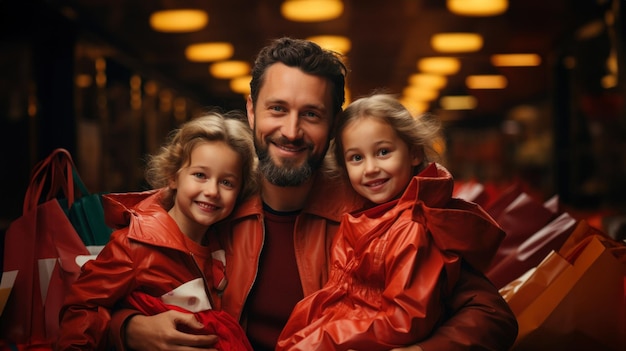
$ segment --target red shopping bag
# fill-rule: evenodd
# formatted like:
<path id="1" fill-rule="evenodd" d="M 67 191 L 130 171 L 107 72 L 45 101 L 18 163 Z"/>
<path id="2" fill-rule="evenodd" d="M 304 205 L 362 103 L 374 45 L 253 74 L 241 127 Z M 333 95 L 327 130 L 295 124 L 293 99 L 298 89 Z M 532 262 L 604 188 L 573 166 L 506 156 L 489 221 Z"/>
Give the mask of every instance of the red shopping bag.
<path id="1" fill-rule="evenodd" d="M 576 225 L 576 220 L 567 213 L 563 213 L 524 240 L 514 249 L 509 252 L 507 256 L 494 263 L 490 269 L 486 272 L 486 276 L 490 279 L 497 288 L 501 288 L 533 267 L 537 266 L 548 253 L 553 250 L 557 250 L 562 246 L 574 229 Z M 528 221 L 533 221 L 533 219 L 528 219 Z M 517 221 L 521 221 L 520 217 Z"/>
<path id="2" fill-rule="evenodd" d="M 491 266 L 487 271 L 488 277 L 490 271 L 502 261 L 508 259 L 510 255 L 515 254 L 516 250 L 535 233 L 555 218 L 555 213 L 544 205 L 522 191 L 507 205 L 506 205 L 494 219 L 501 227 L 505 231 L 506 235 L 496 253 Z M 513 275 L 511 279 L 515 278 L 519 275 Z M 510 279 L 504 282 L 504 284 L 508 283 Z M 537 265 L 538 261 L 532 265 Z M 524 269 L 519 273 L 524 273 Z M 539 260 L 545 256 L 544 254 Z"/>
<path id="3" fill-rule="evenodd" d="M 65 199 L 70 207 L 74 200 L 74 189 L 71 158 L 67 150 L 57 149 L 35 166 L 25 197 L 22 216 L 11 223 L 6 233 L 5 239 L 3 267 L 4 271 L 18 271 L 15 282 L 4 310 L 0 318 L 0 338 L 20 348 L 27 347 L 47 347 L 55 341 L 58 334 L 58 316 L 64 297 L 72 283 L 80 273 L 80 267 L 74 262 L 77 255 L 90 255 L 60 204 L 58 199 Z"/>
<path id="4" fill-rule="evenodd" d="M 512 350 L 626 350 L 626 302 L 624 298 L 624 280 L 626 276 L 626 266 L 616 258 L 616 250 L 624 251 L 626 247 L 608 241 L 603 236 L 591 234 L 572 248 L 566 256 L 553 251 L 536 267 L 523 276 L 499 290 L 515 314 L 518 321 L 519 333 Z"/>

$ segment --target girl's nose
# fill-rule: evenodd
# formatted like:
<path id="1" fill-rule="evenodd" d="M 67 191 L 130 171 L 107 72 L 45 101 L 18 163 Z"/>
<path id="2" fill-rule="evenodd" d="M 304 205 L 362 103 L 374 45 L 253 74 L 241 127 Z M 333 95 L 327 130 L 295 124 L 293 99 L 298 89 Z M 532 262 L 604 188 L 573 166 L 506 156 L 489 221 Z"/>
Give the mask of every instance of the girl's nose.
<path id="1" fill-rule="evenodd" d="M 203 192 L 206 196 L 211 197 L 217 197 L 219 194 L 219 186 L 216 180 L 208 180 L 205 184 L 203 188 Z"/>
<path id="2" fill-rule="evenodd" d="M 368 157 L 365 161 L 364 175 L 365 174 L 373 174 L 379 171 L 379 168 L 375 159 L 369 158 Z"/>

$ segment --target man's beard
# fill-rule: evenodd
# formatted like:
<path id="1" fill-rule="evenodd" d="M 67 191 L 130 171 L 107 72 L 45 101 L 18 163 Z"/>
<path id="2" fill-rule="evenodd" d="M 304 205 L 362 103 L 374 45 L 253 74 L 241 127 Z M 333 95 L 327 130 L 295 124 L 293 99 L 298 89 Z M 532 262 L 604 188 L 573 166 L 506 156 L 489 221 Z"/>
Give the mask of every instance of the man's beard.
<path id="1" fill-rule="evenodd" d="M 298 186 L 310 179 L 315 171 L 319 169 L 322 163 L 323 157 L 317 157 L 309 156 L 306 161 L 302 165 L 298 166 L 294 160 L 286 159 L 282 159 L 282 165 L 278 165 L 274 162 L 269 154 L 268 147 L 270 139 L 265 146 L 255 138 L 255 147 L 258 158 L 258 169 L 263 176 L 272 184 L 283 187 Z M 274 143 L 279 145 L 284 144 L 289 144 L 297 146 L 305 145 L 304 141 L 300 140 L 290 142 L 283 138 L 274 141 Z M 307 149 L 312 150 L 312 146 L 307 145 Z"/>

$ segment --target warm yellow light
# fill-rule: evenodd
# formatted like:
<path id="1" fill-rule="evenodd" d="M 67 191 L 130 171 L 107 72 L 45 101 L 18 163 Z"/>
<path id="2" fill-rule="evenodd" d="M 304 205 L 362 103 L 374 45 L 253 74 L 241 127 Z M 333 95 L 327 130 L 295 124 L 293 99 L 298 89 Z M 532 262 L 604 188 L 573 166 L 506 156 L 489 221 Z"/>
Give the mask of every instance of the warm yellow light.
<path id="1" fill-rule="evenodd" d="M 232 44 L 225 42 L 209 42 L 205 43 L 198 43 L 189 45 L 185 50 L 185 56 L 189 61 L 198 62 L 207 62 L 225 60 L 231 58 L 234 52 L 234 48 Z"/>
<path id="2" fill-rule="evenodd" d="M 474 109 L 477 105 L 477 101 L 475 97 L 471 96 L 443 96 L 439 101 L 442 108 L 446 110 L 469 110 Z"/>
<path id="3" fill-rule="evenodd" d="M 345 54 L 350 51 L 351 47 L 351 41 L 347 37 L 335 35 L 322 35 L 306 38 L 309 40 L 316 43 L 324 49 L 334 51 L 341 54 Z"/>
<path id="4" fill-rule="evenodd" d="M 446 86 L 447 82 L 446 76 L 435 74 L 421 73 L 417 73 L 411 75 L 408 80 L 408 81 L 411 86 L 417 86 L 426 88 L 437 89 L 441 89 Z"/>
<path id="5" fill-rule="evenodd" d="M 437 98 L 439 94 L 439 91 L 434 89 L 413 86 L 409 86 L 403 89 L 403 96 L 407 98 L 412 100 L 425 101 L 431 101 Z"/>
<path id="6" fill-rule="evenodd" d="M 251 74 L 244 76 L 235 78 L 230 81 L 230 89 L 234 92 L 242 94 L 247 95 L 250 93 L 250 82 L 252 78 Z"/>
<path id="7" fill-rule="evenodd" d="M 93 81 L 93 79 L 91 75 L 87 74 L 78 74 L 75 78 L 75 83 L 77 87 L 82 88 L 86 88 L 92 85 Z"/>
<path id="8" fill-rule="evenodd" d="M 502 89 L 506 87 L 508 82 L 505 76 L 499 75 L 472 75 L 467 77 L 466 78 L 466 86 L 470 89 Z"/>
<path id="9" fill-rule="evenodd" d="M 440 33 L 432 36 L 431 39 L 431 45 L 435 51 L 446 53 L 474 52 L 480 50 L 483 45 L 483 38 L 479 34 L 473 33 Z"/>
<path id="10" fill-rule="evenodd" d="M 250 73 L 250 66 L 248 62 L 242 61 L 220 61 L 212 64 L 209 69 L 210 73 L 216 78 L 225 79 L 230 79 L 241 76 L 246 75 Z"/>
<path id="11" fill-rule="evenodd" d="M 344 6 L 342 1 L 338 0 L 285 0 L 281 6 L 281 14 L 288 20 L 300 22 L 312 22 L 332 20 L 338 18 L 343 12 Z"/>
<path id="12" fill-rule="evenodd" d="M 617 76 L 614 74 L 608 74 L 601 78 L 601 86 L 606 89 L 615 88 L 617 85 Z"/>
<path id="13" fill-rule="evenodd" d="M 472 16 L 495 16 L 504 13 L 508 8 L 508 0 L 447 0 L 446 4 L 449 11 L 457 15 Z"/>
<path id="14" fill-rule="evenodd" d="M 209 21 L 209 17 L 206 11 L 194 9 L 180 9 L 176 10 L 165 10 L 152 13 L 149 20 L 151 26 L 154 30 L 162 32 L 191 32 L 199 30 L 205 27 Z"/>
<path id="15" fill-rule="evenodd" d="M 449 75 L 454 74 L 458 72 L 460 68 L 460 62 L 457 58 L 449 57 L 427 57 L 429 58 L 424 58 L 418 61 L 417 67 L 420 71 L 428 73 L 445 75 Z"/>
<path id="16" fill-rule="evenodd" d="M 530 53 L 522 53 L 518 54 L 496 54 L 491 56 L 491 63 L 495 66 L 537 66 L 541 64 L 541 58 L 539 55 Z"/>
<path id="17" fill-rule="evenodd" d="M 414 118 L 423 113 L 427 111 L 429 107 L 429 103 L 425 101 L 415 100 L 405 97 L 404 97 L 399 100 L 402 105 L 409 111 Z"/>

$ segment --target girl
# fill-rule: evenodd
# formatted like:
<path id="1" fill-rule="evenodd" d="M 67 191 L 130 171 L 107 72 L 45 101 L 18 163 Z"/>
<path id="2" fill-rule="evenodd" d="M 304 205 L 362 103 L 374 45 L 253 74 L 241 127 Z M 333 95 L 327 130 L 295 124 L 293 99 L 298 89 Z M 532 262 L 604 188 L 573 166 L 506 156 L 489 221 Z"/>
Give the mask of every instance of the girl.
<path id="1" fill-rule="evenodd" d="M 56 346 L 58 350 L 77 349 L 105 349 L 111 309 L 131 306 L 145 314 L 154 314 L 168 310 L 192 312 L 200 323 L 196 331 L 217 334 L 219 338 L 216 347 L 221 350 L 251 350 L 244 332 L 234 318 L 219 310 L 217 295 L 225 286 L 223 251 L 213 242 L 211 228 L 217 222 L 229 216 L 236 204 L 256 190 L 253 137 L 241 114 L 232 112 L 224 115 L 213 113 L 191 120 L 173 133 L 169 141 L 157 154 L 150 158 L 146 172 L 148 182 L 157 190 L 142 193 L 110 194 L 105 200 L 106 221 L 118 229 L 96 259 L 85 263 L 81 275 L 74 284 L 61 312 L 60 337 Z"/>
<path id="2" fill-rule="evenodd" d="M 452 293 L 462 264 L 466 263 L 480 270 L 486 268 L 504 235 L 495 222 L 476 205 L 452 198 L 453 180 L 447 169 L 428 160 L 439 129 L 437 121 L 427 116 L 415 119 L 397 100 L 388 95 L 379 94 L 357 100 L 349 106 L 337 122 L 334 155 L 339 167 L 348 178 L 353 188 L 376 206 L 359 213 L 345 214 L 333 243 L 330 278 L 325 287 L 302 300 L 295 308 L 280 337 L 277 350 L 384 350 L 419 343 L 447 320 L 444 298 Z"/>

